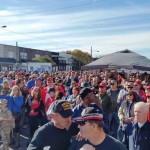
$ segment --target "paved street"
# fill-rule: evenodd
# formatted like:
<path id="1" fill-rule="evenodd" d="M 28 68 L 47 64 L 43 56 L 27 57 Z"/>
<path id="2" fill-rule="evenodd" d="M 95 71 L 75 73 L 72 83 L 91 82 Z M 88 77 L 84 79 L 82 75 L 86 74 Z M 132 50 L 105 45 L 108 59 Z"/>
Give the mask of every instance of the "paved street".
<path id="1" fill-rule="evenodd" d="M 21 145 L 19 149 L 14 148 L 14 145 L 10 146 L 9 150 L 26 150 L 27 149 L 27 145 L 29 142 L 29 128 L 25 129 L 22 128 L 21 131 L 20 139 L 21 139 L 20 145 Z"/>

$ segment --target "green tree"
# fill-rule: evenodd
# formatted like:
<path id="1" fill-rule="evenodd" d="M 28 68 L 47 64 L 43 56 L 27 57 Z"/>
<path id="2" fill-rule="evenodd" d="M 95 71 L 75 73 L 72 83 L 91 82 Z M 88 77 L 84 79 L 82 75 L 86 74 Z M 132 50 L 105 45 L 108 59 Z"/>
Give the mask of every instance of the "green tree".
<path id="1" fill-rule="evenodd" d="M 90 55 L 88 52 L 85 52 L 81 50 L 77 49 L 76 49 L 72 51 L 69 50 L 66 52 L 72 54 L 72 57 L 77 60 L 79 61 L 84 65 L 89 63 L 90 61 L 91 56 Z"/>
<path id="2" fill-rule="evenodd" d="M 91 57 L 89 53 L 87 52 L 81 51 L 83 50 L 76 49 L 72 51 L 71 50 L 67 50 L 66 53 L 71 54 L 73 58 L 77 63 L 78 67 L 78 69 L 81 69 L 81 66 L 89 63 L 91 59 Z"/>
<path id="3" fill-rule="evenodd" d="M 53 65 L 57 64 L 52 60 L 52 58 L 48 56 L 40 56 L 42 57 L 32 58 L 33 63 L 34 62 L 41 62 L 46 63 L 44 62 L 52 63 L 52 65 Z"/>

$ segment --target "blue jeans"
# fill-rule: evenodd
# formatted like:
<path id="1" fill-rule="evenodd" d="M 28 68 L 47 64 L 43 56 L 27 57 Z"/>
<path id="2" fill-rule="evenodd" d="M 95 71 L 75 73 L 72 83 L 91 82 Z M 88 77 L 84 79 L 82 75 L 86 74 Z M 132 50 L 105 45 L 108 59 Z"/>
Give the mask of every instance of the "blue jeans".
<path id="1" fill-rule="evenodd" d="M 116 112 L 111 112 L 109 115 L 109 126 L 110 132 L 109 132 L 112 137 L 117 138 L 117 134 L 119 126 L 119 120 L 118 113 Z"/>

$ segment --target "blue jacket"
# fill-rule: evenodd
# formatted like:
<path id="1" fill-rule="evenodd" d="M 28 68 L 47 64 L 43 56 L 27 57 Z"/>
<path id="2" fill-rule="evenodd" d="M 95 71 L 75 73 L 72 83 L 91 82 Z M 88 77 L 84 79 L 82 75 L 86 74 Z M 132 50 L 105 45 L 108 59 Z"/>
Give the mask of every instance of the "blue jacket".
<path id="1" fill-rule="evenodd" d="M 147 121 L 139 130 L 138 124 L 137 122 L 133 122 L 127 125 L 129 126 L 126 127 L 123 143 L 127 146 L 128 150 L 150 150 L 150 123 Z"/>
<path id="2" fill-rule="evenodd" d="M 8 106 L 7 106 L 10 111 L 15 112 L 20 112 L 21 114 L 21 110 L 23 103 L 23 96 L 13 96 L 7 95 L 6 99 L 7 99 L 9 103 L 8 102 Z"/>

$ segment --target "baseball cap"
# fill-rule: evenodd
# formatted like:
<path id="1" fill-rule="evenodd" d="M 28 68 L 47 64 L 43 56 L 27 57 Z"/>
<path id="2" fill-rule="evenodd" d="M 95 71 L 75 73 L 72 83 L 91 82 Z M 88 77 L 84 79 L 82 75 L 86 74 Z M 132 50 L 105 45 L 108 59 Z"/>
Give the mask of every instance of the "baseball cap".
<path id="1" fill-rule="evenodd" d="M 81 88 L 80 94 L 79 94 L 82 99 L 86 97 L 87 95 L 88 94 L 92 92 L 93 91 L 89 88 L 83 88 L 82 90 Z"/>
<path id="2" fill-rule="evenodd" d="M 133 82 L 128 82 L 127 85 L 129 87 L 134 87 L 134 86 Z"/>
<path id="3" fill-rule="evenodd" d="M 71 116 L 72 116 L 73 112 L 71 106 L 71 105 L 68 101 L 62 100 L 57 100 L 53 102 L 47 112 L 47 116 L 50 116 L 52 112 L 57 113 L 59 113 L 63 118 L 67 118 Z"/>
<path id="4" fill-rule="evenodd" d="M 45 80 L 48 82 L 52 82 L 53 80 L 53 78 L 49 77 Z"/>
<path id="5" fill-rule="evenodd" d="M 137 79 L 136 80 L 134 83 L 140 85 L 141 85 L 141 80 Z"/>
<path id="6" fill-rule="evenodd" d="M 99 84 L 99 87 L 101 87 L 105 88 L 106 87 L 106 83 L 102 82 Z"/>
<path id="7" fill-rule="evenodd" d="M 22 72 L 18 72 L 17 75 L 20 76 L 18 75 L 23 75 L 23 73 Z"/>
<path id="8" fill-rule="evenodd" d="M 33 78 L 37 78 L 37 74 L 33 74 L 29 77 Z"/>
<path id="9" fill-rule="evenodd" d="M 81 117 L 74 118 L 73 120 L 77 122 L 82 121 L 93 120 L 97 120 L 102 121 L 103 120 L 103 116 L 100 112 L 99 109 L 98 109 L 95 107 L 88 107 L 84 109 L 81 114 Z"/>
<path id="10" fill-rule="evenodd" d="M 42 82 L 42 79 L 39 77 L 37 78 L 35 79 Z"/>
<path id="11" fill-rule="evenodd" d="M 145 97 L 150 97 L 150 93 L 149 93 L 145 95 L 147 96 Z"/>
<path id="12" fill-rule="evenodd" d="M 110 82 L 110 84 L 116 84 L 118 82 L 114 79 L 113 78 Z"/>
<path id="13" fill-rule="evenodd" d="M 148 86 L 147 85 L 146 90 L 150 90 L 150 86 Z"/>
<path id="14" fill-rule="evenodd" d="M 91 86 L 90 85 L 90 83 L 88 82 L 82 82 L 80 88 L 83 88 Z"/>

